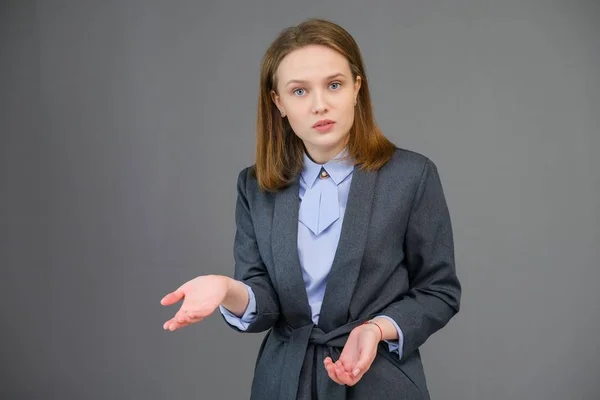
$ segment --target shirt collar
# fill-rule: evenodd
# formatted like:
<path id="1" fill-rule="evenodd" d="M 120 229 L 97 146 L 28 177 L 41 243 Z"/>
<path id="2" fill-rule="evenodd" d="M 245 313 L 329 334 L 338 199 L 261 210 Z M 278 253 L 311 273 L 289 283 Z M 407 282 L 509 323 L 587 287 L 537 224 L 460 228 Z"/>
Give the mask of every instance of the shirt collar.
<path id="1" fill-rule="evenodd" d="M 313 186 L 320 174 L 321 168 L 324 168 L 330 176 L 336 185 L 338 185 L 350 175 L 354 168 L 353 158 L 341 159 L 348 156 L 348 147 L 345 147 L 341 152 L 336 155 L 333 159 L 324 164 L 315 163 L 304 151 L 303 160 L 303 165 L 301 173 L 302 178 L 309 188 Z"/>

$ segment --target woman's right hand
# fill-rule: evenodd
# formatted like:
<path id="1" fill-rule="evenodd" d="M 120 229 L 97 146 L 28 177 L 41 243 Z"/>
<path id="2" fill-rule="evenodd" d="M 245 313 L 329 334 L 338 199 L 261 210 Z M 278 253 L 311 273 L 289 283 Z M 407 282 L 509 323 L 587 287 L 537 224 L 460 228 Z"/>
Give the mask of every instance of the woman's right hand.
<path id="1" fill-rule="evenodd" d="M 161 305 L 168 306 L 174 304 L 183 299 L 183 302 L 178 312 L 169 320 L 164 323 L 163 329 L 172 331 L 192 324 L 201 321 L 214 312 L 227 296 L 231 278 L 219 275 L 206 275 L 197 277 L 185 283 L 173 292 L 168 294 L 161 299 Z"/>

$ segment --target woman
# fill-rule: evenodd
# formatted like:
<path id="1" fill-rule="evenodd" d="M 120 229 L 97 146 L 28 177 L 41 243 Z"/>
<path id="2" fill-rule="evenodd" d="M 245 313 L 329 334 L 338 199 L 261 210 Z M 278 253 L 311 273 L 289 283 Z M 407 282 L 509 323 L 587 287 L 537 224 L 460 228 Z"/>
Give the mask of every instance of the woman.
<path id="1" fill-rule="evenodd" d="M 459 311 L 461 288 L 455 270 L 451 223 L 436 165 L 425 156 L 395 146 L 381 134 L 374 121 L 368 85 L 360 51 L 354 39 L 342 27 L 325 20 L 311 19 L 281 32 L 262 60 L 257 130 L 256 163 L 240 172 L 237 185 L 235 256 L 235 279 L 213 275 L 196 277 L 160 300 L 166 306 L 184 299 L 180 310 L 163 327 L 171 331 L 200 321 L 218 309 L 227 323 L 239 332 L 267 332 L 259 350 L 250 399 L 380 399 L 429 399 L 429 394 L 418 348 Z"/>

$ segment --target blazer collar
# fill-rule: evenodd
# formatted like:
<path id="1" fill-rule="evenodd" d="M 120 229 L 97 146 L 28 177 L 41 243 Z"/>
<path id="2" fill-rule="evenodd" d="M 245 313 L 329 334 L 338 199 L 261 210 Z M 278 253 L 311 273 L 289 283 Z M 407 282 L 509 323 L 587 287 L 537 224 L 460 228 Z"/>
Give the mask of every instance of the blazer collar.
<path id="1" fill-rule="evenodd" d="M 374 195 L 377 173 L 364 171 L 356 167 L 353 174 L 339 242 L 328 279 L 319 319 L 319 326 L 326 332 L 347 323 L 348 309 L 358 276 L 366 242 Z M 297 242 L 298 238 L 299 182 L 299 175 L 288 187 L 276 193 L 273 213 L 271 245 L 280 303 L 283 313 L 295 327 L 312 324 L 311 313 L 298 254 Z"/>

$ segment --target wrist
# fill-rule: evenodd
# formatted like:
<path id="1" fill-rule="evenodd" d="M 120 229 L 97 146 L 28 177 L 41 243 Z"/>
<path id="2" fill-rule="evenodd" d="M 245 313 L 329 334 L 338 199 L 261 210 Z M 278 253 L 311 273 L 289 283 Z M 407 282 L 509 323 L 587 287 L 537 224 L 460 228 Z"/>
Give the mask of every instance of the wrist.
<path id="1" fill-rule="evenodd" d="M 249 296 L 249 292 L 246 285 L 242 282 L 228 277 L 222 276 L 225 280 L 224 287 L 225 293 L 221 305 L 226 309 L 238 317 L 241 317 L 245 312 L 248 306 L 250 298 Z"/>
<path id="2" fill-rule="evenodd" d="M 238 282 L 234 279 L 229 277 L 223 276 L 223 279 L 224 277 L 226 284 L 225 282 L 226 292 L 223 301 L 224 304 L 229 304 L 233 301 L 236 296 L 236 285 Z"/>
<path id="3" fill-rule="evenodd" d="M 378 342 L 382 341 L 384 337 L 383 330 L 379 323 L 373 320 L 369 320 L 364 322 L 360 325 L 362 325 L 364 329 L 368 329 L 374 332 L 378 338 Z"/>

